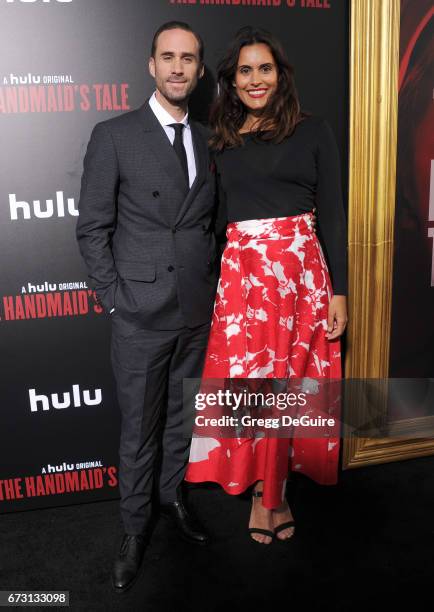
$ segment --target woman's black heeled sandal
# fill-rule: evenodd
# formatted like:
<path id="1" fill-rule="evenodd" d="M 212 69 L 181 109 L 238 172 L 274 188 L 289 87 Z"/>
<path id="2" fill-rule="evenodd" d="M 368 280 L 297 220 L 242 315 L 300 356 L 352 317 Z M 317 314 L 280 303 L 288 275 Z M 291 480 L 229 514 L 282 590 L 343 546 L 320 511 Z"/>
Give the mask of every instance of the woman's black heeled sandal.
<path id="1" fill-rule="evenodd" d="M 291 527 L 294 527 L 294 530 L 292 534 L 286 538 L 276 538 L 283 542 L 291 539 L 293 536 L 295 532 L 295 521 L 291 520 L 293 521 L 288 521 L 281 524 L 274 529 L 274 534 L 276 534 L 279 532 Z"/>
<path id="2" fill-rule="evenodd" d="M 276 533 L 270 530 L 259 528 L 248 528 L 248 530 L 249 534 L 256 533 L 258 533 L 270 537 L 273 541 L 275 534 Z M 252 497 L 262 497 L 263 495 L 262 491 L 253 491 L 252 493 Z M 264 544 L 265 543 L 259 542 L 253 538 L 252 539 L 252 540 L 260 544 Z"/>
<path id="3" fill-rule="evenodd" d="M 293 536 L 295 532 L 295 522 L 296 521 L 292 520 L 280 524 L 274 529 L 274 533 L 276 534 L 286 529 L 293 527 L 294 529 L 291 535 L 286 538 L 275 538 L 283 542 L 290 540 Z"/>

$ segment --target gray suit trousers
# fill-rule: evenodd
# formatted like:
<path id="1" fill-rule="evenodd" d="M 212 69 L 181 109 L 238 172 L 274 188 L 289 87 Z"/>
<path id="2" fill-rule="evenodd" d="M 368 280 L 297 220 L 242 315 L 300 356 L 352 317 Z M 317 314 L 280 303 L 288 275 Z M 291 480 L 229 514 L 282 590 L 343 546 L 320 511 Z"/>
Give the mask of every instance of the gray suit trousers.
<path id="1" fill-rule="evenodd" d="M 157 492 L 161 503 L 176 501 L 177 489 L 184 477 L 189 455 L 190 439 L 186 436 L 183 421 L 183 378 L 201 378 L 210 325 L 209 323 L 193 328 L 184 327 L 176 330 L 155 330 L 141 329 L 127 336 L 121 335 L 123 328 L 119 320 L 120 315 L 115 312 L 112 316 L 112 330 L 111 357 L 121 415 L 121 431 L 119 453 L 119 488 L 121 496 L 120 510 L 125 532 L 131 535 L 142 534 L 145 530 L 151 515 L 153 491 Z"/>

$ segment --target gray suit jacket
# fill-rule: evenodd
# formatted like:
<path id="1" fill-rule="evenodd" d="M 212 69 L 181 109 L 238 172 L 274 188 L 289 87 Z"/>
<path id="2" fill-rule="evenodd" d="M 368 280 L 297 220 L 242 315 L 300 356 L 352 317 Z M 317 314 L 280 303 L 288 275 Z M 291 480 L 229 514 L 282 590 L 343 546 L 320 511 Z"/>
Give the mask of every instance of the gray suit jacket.
<path id="1" fill-rule="evenodd" d="M 197 174 L 190 191 L 185 195 L 184 178 L 179 160 L 162 127 L 147 102 L 139 109 L 97 124 L 91 135 L 84 161 L 77 228 L 78 244 L 99 301 L 107 311 L 115 307 L 115 316 L 135 327 L 154 329 L 176 329 L 183 326 L 193 327 L 206 323 L 211 317 L 217 281 L 216 243 L 212 228 L 215 200 L 215 178 L 211 168 L 205 128 L 192 121 L 191 126 Z"/>

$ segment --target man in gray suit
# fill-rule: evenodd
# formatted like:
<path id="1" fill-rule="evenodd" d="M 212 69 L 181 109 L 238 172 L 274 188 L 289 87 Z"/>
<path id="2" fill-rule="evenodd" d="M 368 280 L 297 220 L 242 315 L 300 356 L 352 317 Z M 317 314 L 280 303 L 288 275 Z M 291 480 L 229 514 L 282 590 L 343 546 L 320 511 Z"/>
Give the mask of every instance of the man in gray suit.
<path id="1" fill-rule="evenodd" d="M 184 377 L 200 377 L 202 369 L 217 282 L 216 244 L 212 229 L 215 187 L 210 165 L 205 128 L 188 119 L 187 102 L 204 70 L 202 40 L 186 23 L 169 22 L 155 33 L 148 69 L 156 82 L 156 92 L 141 108 L 96 125 L 92 133 L 84 161 L 77 230 L 79 246 L 98 298 L 112 321 L 112 361 L 122 419 L 120 443 L 119 487 L 121 496 L 120 509 L 125 532 L 113 569 L 112 582 L 116 591 L 123 591 L 133 583 L 142 561 L 151 512 L 152 488 L 158 489 L 161 512 L 174 521 L 183 538 L 202 545 L 209 539 L 187 510 L 181 494 L 181 485 L 188 460 L 189 443 L 182 431 L 182 382 Z"/>

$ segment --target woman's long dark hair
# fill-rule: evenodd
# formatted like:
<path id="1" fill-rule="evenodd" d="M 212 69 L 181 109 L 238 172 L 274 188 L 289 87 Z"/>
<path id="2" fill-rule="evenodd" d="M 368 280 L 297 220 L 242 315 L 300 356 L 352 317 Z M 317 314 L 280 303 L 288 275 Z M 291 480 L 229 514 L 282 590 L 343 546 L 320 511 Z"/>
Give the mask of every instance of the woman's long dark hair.
<path id="1" fill-rule="evenodd" d="M 262 114 L 260 121 L 257 125 L 259 138 L 263 140 L 271 140 L 278 143 L 291 134 L 295 126 L 303 117 L 307 113 L 302 113 L 294 80 L 294 69 L 290 64 L 280 43 L 272 34 L 261 28 L 254 28 L 246 25 L 237 32 L 226 53 L 219 63 L 217 69 L 218 95 L 211 108 L 210 119 L 210 124 L 214 132 L 210 140 L 210 144 L 216 151 L 241 145 L 243 141 L 238 132 L 244 123 L 247 115 L 246 108 L 239 98 L 233 85 L 241 49 L 245 46 L 262 43 L 268 46 L 273 56 L 278 72 L 278 84 L 275 92 L 270 99 Z"/>

